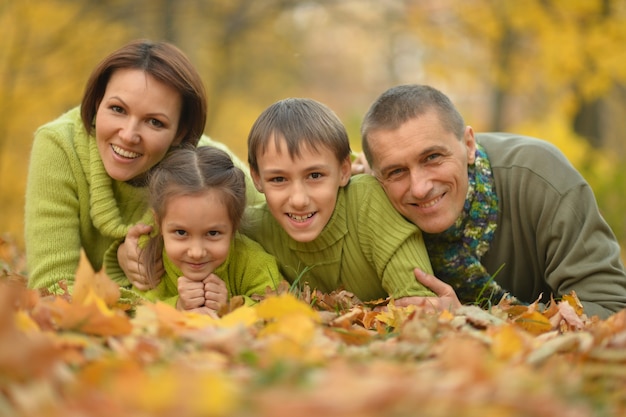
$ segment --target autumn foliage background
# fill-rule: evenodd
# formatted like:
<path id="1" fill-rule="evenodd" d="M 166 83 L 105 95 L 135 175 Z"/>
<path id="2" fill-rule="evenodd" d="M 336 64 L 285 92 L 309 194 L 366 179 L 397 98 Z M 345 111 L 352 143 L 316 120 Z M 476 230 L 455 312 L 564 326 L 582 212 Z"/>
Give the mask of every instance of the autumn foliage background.
<path id="1" fill-rule="evenodd" d="M 255 307 L 236 309 L 217 321 L 173 311 L 159 305 L 134 306 L 132 319 L 125 306 L 115 305 L 107 279 L 90 271 L 77 271 L 83 290 L 73 297 L 51 297 L 23 290 L 23 200 L 29 151 L 35 128 L 79 103 L 86 79 L 98 61 L 128 40 L 142 37 L 173 42 L 186 52 L 202 74 L 210 100 L 206 134 L 229 145 L 244 161 L 247 132 L 260 112 L 274 101 L 289 96 L 306 96 L 322 101 L 334 109 L 347 126 L 354 149 L 360 151 L 359 122 L 371 102 L 386 88 L 399 83 L 427 83 L 447 92 L 476 131 L 503 130 L 536 136 L 554 142 L 591 183 L 605 218 L 626 248 L 626 142 L 621 135 L 626 129 L 626 2 L 617 0 L 185 0 L 0 0 L 0 235 L 0 385 L 0 415 L 112 415 L 123 416 L 216 415 L 326 415 L 349 416 L 455 415 L 572 416 L 621 415 L 626 410 L 626 317 L 623 312 L 606 321 L 585 317 L 574 297 L 556 301 L 546 313 L 497 305 L 490 311 L 469 307 L 455 314 L 428 315 L 418 310 L 392 308 L 383 315 L 352 300 L 348 294 L 305 294 L 283 288 L 281 294 L 270 294 Z"/>

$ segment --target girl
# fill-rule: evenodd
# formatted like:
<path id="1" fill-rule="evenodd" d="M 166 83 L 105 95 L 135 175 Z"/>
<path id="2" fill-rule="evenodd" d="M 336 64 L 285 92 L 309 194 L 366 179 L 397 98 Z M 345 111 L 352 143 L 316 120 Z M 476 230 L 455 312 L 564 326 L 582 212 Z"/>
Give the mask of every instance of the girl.
<path id="1" fill-rule="evenodd" d="M 247 304 L 253 303 L 250 296 L 265 293 L 267 288 L 275 289 L 281 278 L 275 258 L 264 251 L 260 245 L 237 232 L 246 206 L 245 175 L 242 170 L 236 167 L 226 152 L 213 147 L 176 149 L 162 161 L 152 174 L 149 181 L 149 202 L 158 233 L 149 239 L 140 256 L 145 267 L 149 283 L 154 287 L 161 276 L 156 262 L 162 255 L 165 273 L 155 289 L 142 293 L 150 300 L 162 300 L 182 310 L 189 310 L 214 315 L 235 295 L 243 295 Z"/>

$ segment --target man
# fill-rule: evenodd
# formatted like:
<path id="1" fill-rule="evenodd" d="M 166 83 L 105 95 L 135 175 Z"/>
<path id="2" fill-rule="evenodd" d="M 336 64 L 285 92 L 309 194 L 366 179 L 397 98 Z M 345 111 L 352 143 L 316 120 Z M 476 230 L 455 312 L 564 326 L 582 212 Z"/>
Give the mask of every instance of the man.
<path id="1" fill-rule="evenodd" d="M 420 85 L 403 85 L 386 90 L 371 106 L 364 119 L 361 130 L 365 157 L 395 208 L 407 219 L 422 229 L 436 278 L 416 270 L 416 278 L 440 296 L 438 308 L 455 307 L 461 302 L 497 302 L 507 293 L 521 302 L 530 303 L 540 298 L 543 303 L 574 291 L 582 302 L 587 315 L 605 318 L 626 306 L 626 272 L 620 258 L 619 244 L 610 228 L 600 214 L 591 187 L 559 151 L 549 143 L 532 138 L 502 133 L 474 134 L 446 95 L 431 87 Z M 419 298 L 399 301 L 419 303 Z"/>

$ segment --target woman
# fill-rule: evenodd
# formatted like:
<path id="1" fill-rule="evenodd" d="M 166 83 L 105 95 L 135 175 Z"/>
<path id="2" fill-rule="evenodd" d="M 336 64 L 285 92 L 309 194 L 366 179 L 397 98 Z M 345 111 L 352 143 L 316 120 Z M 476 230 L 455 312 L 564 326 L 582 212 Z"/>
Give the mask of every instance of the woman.
<path id="1" fill-rule="evenodd" d="M 25 238 L 30 287 L 59 291 L 58 283 L 64 279 L 71 290 L 82 249 L 94 270 L 100 270 L 105 257 L 113 257 L 121 267 L 106 272 L 121 285 L 130 285 L 124 270 L 130 277 L 141 272 L 136 249 L 136 237 L 151 230 L 145 225 L 135 225 L 142 217 L 147 207 L 145 191 L 147 173 L 174 147 L 187 144 L 197 145 L 203 133 L 206 120 L 206 97 L 201 78 L 185 54 L 171 44 L 139 40 L 131 42 L 110 54 L 96 67 L 88 80 L 81 105 L 36 130 L 30 161 L 26 193 L 25 218 Z M 214 144 L 204 136 L 201 144 Z M 126 235 L 126 243 L 118 244 Z"/>

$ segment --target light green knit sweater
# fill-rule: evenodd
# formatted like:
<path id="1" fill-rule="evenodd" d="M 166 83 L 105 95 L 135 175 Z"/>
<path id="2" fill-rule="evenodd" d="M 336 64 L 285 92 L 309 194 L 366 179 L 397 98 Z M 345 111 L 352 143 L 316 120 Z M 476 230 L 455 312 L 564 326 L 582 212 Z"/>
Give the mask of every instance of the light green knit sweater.
<path id="1" fill-rule="evenodd" d="M 302 276 L 302 280 L 323 292 L 330 292 L 342 286 L 364 302 L 390 296 L 397 298 L 408 296 L 430 296 L 434 294 L 416 281 L 413 270 L 417 266 L 430 274 L 432 270 L 421 232 L 416 226 L 406 220 L 394 209 L 377 180 L 371 175 L 358 175 L 351 178 L 349 184 L 339 190 L 336 206 L 332 216 L 320 235 L 312 242 L 298 242 L 291 238 L 274 218 L 265 204 L 250 208 L 246 211 L 247 223 L 243 231 L 255 240 L 278 259 L 281 271 L 288 281 L 294 282 L 306 268 L 312 268 Z"/>
<path id="2" fill-rule="evenodd" d="M 123 182 L 114 181 L 106 173 L 96 145 L 95 137 L 87 135 L 80 117 L 80 109 L 76 107 L 36 131 L 31 153 L 26 191 L 25 214 L 25 241 L 29 282 L 30 287 L 58 290 L 57 282 L 65 279 L 71 287 L 80 258 L 82 248 L 95 271 L 101 270 L 105 256 L 116 257 L 116 251 L 120 241 L 126 234 L 129 227 L 141 219 L 147 207 L 144 189 L 133 187 Z M 106 272 L 122 286 L 130 285 L 121 270 Z M 250 202 L 258 201 L 258 193 L 248 179 L 248 197 Z M 225 149 L 224 145 L 212 141 L 204 136 L 200 145 L 213 145 Z M 247 172 L 246 166 L 229 152 L 237 165 Z"/>
<path id="3" fill-rule="evenodd" d="M 258 243 L 236 232 L 230 247 L 227 259 L 213 272 L 225 282 L 229 299 L 237 295 L 243 295 L 247 306 L 253 303 L 251 296 L 255 294 L 264 295 L 267 287 L 274 291 L 279 282 L 283 279 L 279 271 L 276 259 L 265 251 Z M 151 301 L 163 301 L 175 307 L 179 296 L 177 285 L 178 279 L 183 273 L 173 264 L 164 251 L 163 258 L 165 273 L 156 289 L 145 291 L 133 290 L 138 294 Z"/>

